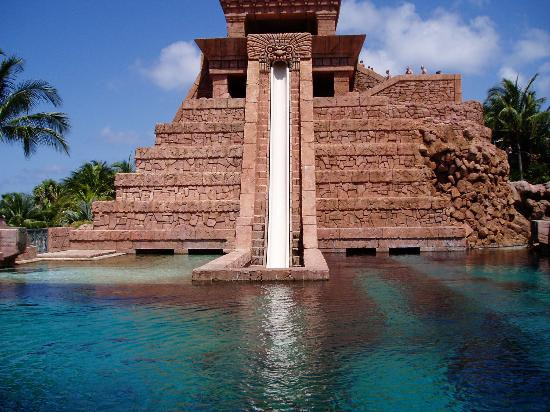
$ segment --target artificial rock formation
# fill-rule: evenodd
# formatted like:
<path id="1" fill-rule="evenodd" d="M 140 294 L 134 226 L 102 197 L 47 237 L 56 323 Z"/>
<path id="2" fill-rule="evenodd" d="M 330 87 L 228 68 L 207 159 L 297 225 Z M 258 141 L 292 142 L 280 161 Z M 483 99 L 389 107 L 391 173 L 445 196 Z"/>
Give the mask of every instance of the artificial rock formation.
<path id="1" fill-rule="evenodd" d="M 509 171 L 506 153 L 490 143 L 491 134 L 488 129 L 472 122 L 459 122 L 456 124 L 420 129 L 425 146 L 421 149 L 427 165 L 433 172 L 432 183 L 437 192 L 447 199 L 449 206 L 445 212 L 452 222 L 465 225 L 468 229 L 467 242 L 468 247 L 507 246 L 523 245 L 528 241 L 530 228 L 529 223 L 514 207 L 515 199 L 513 191 L 508 184 L 507 178 Z M 481 104 L 479 108 L 480 116 L 482 111 Z"/>
<path id="2" fill-rule="evenodd" d="M 525 181 L 519 181 L 515 182 L 511 182 L 510 185 L 515 195 L 516 204 L 516 209 L 522 213 L 527 219 L 534 220 L 550 220 L 550 182 L 543 184 L 531 184 Z"/>
<path id="3" fill-rule="evenodd" d="M 181 254 L 191 249 L 221 249 L 234 252 L 195 274 L 197 279 L 229 278 L 252 279 L 327 278 L 326 266 L 319 251 L 341 251 L 368 247 L 382 252 L 393 248 L 414 247 L 423 250 L 452 250 L 470 247 L 526 244 L 528 224 L 513 208 L 513 194 L 507 183 L 508 164 L 505 154 L 490 144 L 490 132 L 483 124 L 481 104 L 462 101 L 460 74 L 402 75 L 387 79 L 357 62 L 365 35 L 336 36 L 340 0 L 251 1 L 220 0 L 229 26 L 227 38 L 196 40 L 203 54 L 201 72 L 171 123 L 157 125 L 155 147 L 136 150 L 136 173 L 116 176 L 116 201 L 94 203 L 94 225 L 80 230 L 55 230 L 50 233 L 61 248 L 93 248 L 132 251 L 139 249 L 172 249 Z M 270 75 L 271 64 L 284 62 L 290 69 L 291 267 L 303 269 L 267 273 L 259 269 L 265 264 L 266 222 L 268 218 Z M 251 269 L 235 271 L 247 265 Z"/>

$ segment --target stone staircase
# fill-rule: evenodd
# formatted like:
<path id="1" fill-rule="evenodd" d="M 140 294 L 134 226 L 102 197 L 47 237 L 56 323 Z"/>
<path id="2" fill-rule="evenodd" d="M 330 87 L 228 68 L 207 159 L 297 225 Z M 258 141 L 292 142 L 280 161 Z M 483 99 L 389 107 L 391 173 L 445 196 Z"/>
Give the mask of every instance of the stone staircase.
<path id="1" fill-rule="evenodd" d="M 423 250 L 445 250 L 465 247 L 466 229 L 453 223 L 448 210 L 451 205 L 448 200 L 438 195 L 432 182 L 432 170 L 427 166 L 423 153 L 424 149 L 418 123 L 407 119 L 386 119 L 390 110 L 381 98 L 366 100 L 340 98 L 338 102 L 316 99 L 315 142 L 318 232 L 320 248 L 326 251 L 341 251 L 366 248 L 384 251 L 394 248 L 414 247 Z M 347 120 L 332 120 L 334 115 Z"/>
<path id="2" fill-rule="evenodd" d="M 70 235 L 72 248 L 131 250 L 138 249 L 173 249 L 179 253 L 186 252 L 189 248 L 232 249 L 235 237 L 235 224 L 238 217 L 243 149 L 244 111 L 244 99 L 202 99 L 186 101 L 177 114 L 173 123 L 157 125 L 156 130 L 156 141 L 153 147 L 136 149 L 136 173 L 116 175 L 116 197 L 114 201 L 95 202 L 93 206 L 94 220 L 92 229 L 72 231 Z"/>

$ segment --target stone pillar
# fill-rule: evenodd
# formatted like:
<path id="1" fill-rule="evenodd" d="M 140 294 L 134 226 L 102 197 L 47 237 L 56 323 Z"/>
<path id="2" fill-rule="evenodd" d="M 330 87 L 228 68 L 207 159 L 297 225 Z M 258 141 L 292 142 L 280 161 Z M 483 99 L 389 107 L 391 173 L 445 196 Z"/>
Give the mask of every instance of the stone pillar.
<path id="1" fill-rule="evenodd" d="M 303 243 L 304 249 L 318 249 L 317 224 L 316 198 L 315 152 L 314 145 L 313 94 L 312 62 L 309 60 L 300 62 L 300 119 L 301 141 L 301 163 L 302 185 L 302 210 Z"/>
<path id="2" fill-rule="evenodd" d="M 336 29 L 337 13 L 329 12 L 322 12 L 317 14 L 317 31 L 319 36 L 331 36 L 336 34 Z"/>
<path id="3" fill-rule="evenodd" d="M 255 195 L 256 185 L 256 165 L 258 124 L 257 124 L 259 93 L 259 76 L 260 74 L 258 61 L 249 61 L 247 72 L 247 83 L 245 113 L 244 139 L 241 178 L 240 205 L 240 215 L 236 223 L 236 249 L 252 250 L 252 229 L 254 214 Z"/>
<path id="4" fill-rule="evenodd" d="M 228 37 L 246 37 L 245 27 L 246 15 L 227 15 L 226 17 L 227 23 L 227 27 Z"/>
<path id="5" fill-rule="evenodd" d="M 258 265 L 265 265 L 266 239 L 266 222 L 269 173 L 268 175 L 269 155 L 269 139 L 270 131 L 269 127 L 270 109 L 270 71 L 261 70 L 260 64 L 259 85 L 258 110 L 256 114 L 257 134 L 257 140 L 255 186 L 255 190 L 254 213 L 252 235 L 252 263 Z"/>
<path id="6" fill-rule="evenodd" d="M 301 160 L 300 113 L 300 70 L 291 71 L 291 90 L 290 137 L 291 185 L 291 244 L 292 266 L 298 266 L 302 265 L 303 245 L 301 211 Z"/>
<path id="7" fill-rule="evenodd" d="M 218 75 L 212 75 L 213 94 L 212 97 L 215 98 L 229 98 L 228 83 L 228 78 L 227 74 L 220 74 Z"/>
<path id="8" fill-rule="evenodd" d="M 265 264 L 265 238 L 268 185 L 268 161 L 269 148 L 270 68 L 273 63 L 283 61 L 290 67 L 291 111 L 290 125 L 291 167 L 292 249 L 292 262 L 295 267 L 302 264 L 302 241 L 303 237 L 302 212 L 303 196 L 301 180 L 302 168 L 303 133 L 301 112 L 303 104 L 301 100 L 302 86 L 302 63 L 305 64 L 306 75 L 306 91 L 308 98 L 309 112 L 309 139 L 313 139 L 313 105 L 311 47 L 312 36 L 306 32 L 298 34 L 279 34 L 249 35 L 247 44 L 249 60 L 249 68 L 251 63 L 259 64 L 259 95 L 256 118 L 257 122 L 257 147 L 255 185 L 255 202 L 252 235 L 252 264 L 261 265 Z M 314 157 L 312 152 L 308 162 L 314 162 Z M 314 190 L 309 197 L 315 201 L 315 195 Z"/>
<path id="9" fill-rule="evenodd" d="M 345 72 L 334 72 L 334 96 L 341 96 L 346 94 L 350 92 L 350 78 L 349 73 Z"/>
<path id="10" fill-rule="evenodd" d="M 455 103 L 457 104 L 461 104 L 462 102 L 462 85 L 461 76 L 462 75 L 459 74 L 455 75 L 455 82 L 454 86 L 455 94 Z"/>

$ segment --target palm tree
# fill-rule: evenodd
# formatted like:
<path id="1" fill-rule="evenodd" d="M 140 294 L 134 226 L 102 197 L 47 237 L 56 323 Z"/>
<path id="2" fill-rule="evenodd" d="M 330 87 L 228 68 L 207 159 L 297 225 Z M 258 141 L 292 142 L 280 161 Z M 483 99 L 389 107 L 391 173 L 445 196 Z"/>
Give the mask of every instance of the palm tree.
<path id="1" fill-rule="evenodd" d="M 50 205 L 56 202 L 62 197 L 63 193 L 63 186 L 58 183 L 52 179 L 47 179 L 43 181 L 33 189 L 33 194 L 35 201 L 36 205 Z"/>
<path id="2" fill-rule="evenodd" d="M 114 183 L 115 171 L 106 162 L 92 161 L 85 164 L 75 171 L 73 171 L 69 177 L 62 182 L 69 196 L 77 202 L 84 201 L 91 204 L 94 200 L 109 200 L 113 198 L 114 194 Z"/>
<path id="3" fill-rule="evenodd" d="M 135 171 L 135 166 L 133 161 L 132 160 L 131 156 L 128 156 L 130 157 L 126 160 L 121 161 L 113 163 L 112 166 L 116 173 L 134 173 Z"/>
<path id="4" fill-rule="evenodd" d="M 47 226 L 47 222 L 44 221 L 40 208 L 35 205 L 32 196 L 22 193 L 9 193 L 2 195 L 0 202 L 0 215 L 4 217 L 5 221 L 11 226 L 31 228 L 41 228 Z"/>
<path id="5" fill-rule="evenodd" d="M 500 147 L 507 150 L 510 155 L 515 154 L 517 158 L 517 164 L 519 171 L 520 179 L 523 180 L 524 174 L 524 165 L 528 169 L 532 158 L 548 156 L 548 148 L 550 136 L 550 113 L 549 109 L 542 111 L 542 107 L 545 102 L 545 98 L 537 98 L 533 85 L 538 75 L 534 75 L 523 89 L 518 83 L 518 79 L 514 82 L 508 79 L 502 79 L 501 84 L 490 89 L 486 100 L 484 104 L 485 124 L 493 130 L 493 142 Z"/>
<path id="6" fill-rule="evenodd" d="M 56 89 L 46 82 L 41 80 L 30 80 L 16 83 L 16 77 L 24 70 L 24 61 L 16 56 L 5 57 L 0 64 L 0 142 L 12 143 L 16 142 L 22 144 L 24 153 L 27 158 L 36 151 L 38 147 L 43 145 L 52 147 L 57 150 L 68 154 L 69 146 L 64 136 L 70 129 L 68 117 L 64 113 L 56 112 L 32 112 L 40 104 L 51 104 L 55 107 L 59 107 L 62 101 Z M 0 49 L 1 56 L 5 55 Z"/>
<path id="7" fill-rule="evenodd" d="M 93 221 L 93 217 L 92 204 L 88 202 L 84 201 L 80 201 L 71 208 L 71 209 L 63 211 L 62 223 L 66 224 L 80 226 L 80 224 L 90 223 Z"/>
<path id="8" fill-rule="evenodd" d="M 60 221 L 60 215 L 63 209 L 69 204 L 64 186 L 51 179 L 46 179 L 33 189 L 33 196 L 35 205 L 41 209 L 44 217 L 49 225 L 54 225 Z"/>
<path id="9" fill-rule="evenodd" d="M 67 202 L 64 206 L 61 215 L 60 221 L 64 224 L 71 224 L 77 226 L 82 223 L 88 223 L 93 220 L 92 211 L 92 205 L 94 201 L 103 200 L 110 200 L 114 198 L 114 185 L 115 171 L 105 162 L 93 161 L 84 164 L 67 178 L 62 183 L 66 194 L 65 198 Z"/>

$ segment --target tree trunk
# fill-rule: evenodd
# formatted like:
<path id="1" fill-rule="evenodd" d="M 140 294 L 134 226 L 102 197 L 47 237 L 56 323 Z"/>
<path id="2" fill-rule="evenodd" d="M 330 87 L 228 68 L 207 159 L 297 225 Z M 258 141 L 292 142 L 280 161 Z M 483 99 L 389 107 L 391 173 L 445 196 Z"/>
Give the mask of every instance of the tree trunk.
<path id="1" fill-rule="evenodd" d="M 523 177 L 523 165 L 522 161 L 521 148 L 519 143 L 517 143 L 518 157 L 518 165 L 520 173 L 520 180 L 524 180 Z"/>

